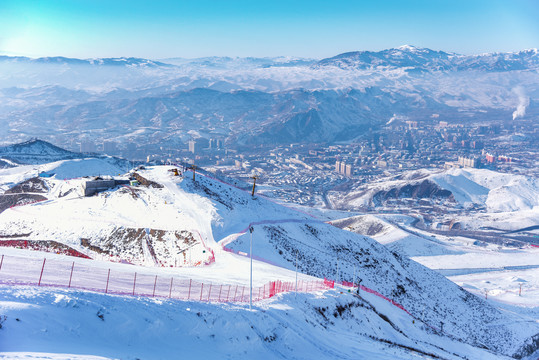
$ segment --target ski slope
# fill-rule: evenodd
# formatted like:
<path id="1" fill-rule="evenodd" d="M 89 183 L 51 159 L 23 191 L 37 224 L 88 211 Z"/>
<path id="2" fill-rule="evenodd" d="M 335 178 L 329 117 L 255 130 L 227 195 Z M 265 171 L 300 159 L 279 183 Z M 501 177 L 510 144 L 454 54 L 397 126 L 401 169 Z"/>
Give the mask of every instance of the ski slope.
<path id="1" fill-rule="evenodd" d="M 121 186 L 88 198 L 60 198 L 49 192 L 49 200 L 6 210 L 0 214 L 0 234 L 5 237 L 30 233 L 27 238 L 36 240 L 51 239 L 61 240 L 76 249 L 84 250 L 80 239 L 84 236 L 95 246 L 123 249 L 116 255 L 142 258 L 134 265 L 125 265 L 97 260 L 69 259 L 66 264 L 91 262 L 101 270 L 87 270 L 95 276 L 88 279 L 102 286 L 107 270 L 137 272 L 139 278 L 175 277 L 219 284 L 247 284 L 249 277 L 249 257 L 221 251 L 223 245 L 237 252 L 249 253 L 251 235 L 244 229 L 253 224 L 253 255 L 268 262 L 255 261 L 253 276 L 255 285 L 277 280 L 294 281 L 296 264 L 301 278 L 326 277 L 349 281 L 361 278 L 362 284 L 403 305 L 414 317 L 380 297 L 365 294 L 355 303 L 348 293 L 332 292 L 299 296 L 297 302 L 294 294 L 283 294 L 256 305 L 265 321 L 253 319 L 241 312 L 259 335 L 255 348 L 263 347 L 267 358 L 290 358 L 299 348 L 294 340 L 299 333 L 308 333 L 309 342 L 296 358 L 306 358 L 320 352 L 328 358 L 354 358 L 363 351 L 371 351 L 380 358 L 427 356 L 432 353 L 444 358 L 456 358 L 472 353 L 484 358 L 497 358 L 525 352 L 524 344 L 539 331 L 534 323 L 521 323 L 519 315 L 507 313 L 465 291 L 443 277 L 412 261 L 388 250 L 371 238 L 348 232 L 259 196 L 252 198 L 250 193 L 198 173 L 196 180 L 173 176 L 169 167 L 150 167 L 139 171 L 140 175 L 163 187 L 136 186 L 129 190 Z M 140 243 L 145 236 L 128 239 L 113 234 L 125 228 L 149 229 L 154 232 L 148 238 L 160 261 L 172 261 L 177 255 L 169 248 L 180 241 L 165 237 L 184 231 L 195 236 L 198 249 L 192 250 L 192 255 L 204 259 L 204 248 L 215 252 L 215 262 L 203 267 L 183 262 L 177 266 L 156 266 Z M 99 303 L 108 303 L 109 297 L 72 290 L 47 290 L 25 289 L 47 298 L 40 306 L 51 310 L 54 294 L 74 294 L 77 303 L 88 297 Z M 210 319 L 202 317 L 192 326 L 205 327 L 209 320 L 236 318 L 230 311 L 236 305 L 196 304 L 188 302 L 186 306 L 217 314 Z M 13 351 L 51 352 L 50 339 L 45 331 L 37 337 L 43 342 L 34 348 L 26 341 L 24 346 L 8 348 Z M 161 300 L 138 299 L 171 329 L 161 317 L 168 301 Z M 31 256 L 37 264 L 47 254 L 2 248 L 6 255 Z M 137 301 L 132 312 L 114 310 L 125 323 L 138 324 L 132 317 L 141 305 Z M 98 338 L 105 352 L 84 352 L 93 356 L 123 357 L 109 348 L 105 340 Z M 320 336 L 335 339 L 327 333 L 351 339 L 338 344 L 320 340 Z M 62 324 L 57 327 L 70 334 L 72 328 L 87 329 L 83 326 Z M 174 324 L 188 322 L 184 311 L 174 316 Z M 215 340 L 207 340 L 214 343 L 215 358 L 226 354 Z M 212 328 L 213 339 L 222 336 L 223 326 Z M 190 333 L 191 327 L 175 326 L 173 332 Z M 160 356 L 179 349 L 172 345 L 159 352 Z M 444 330 L 437 335 L 429 325 L 442 325 Z M 146 358 L 153 358 L 140 345 L 136 350 Z M 192 340 L 194 344 L 210 348 L 206 340 Z M 54 178 L 50 182 L 59 186 L 67 181 Z M 119 297 L 122 303 L 130 304 L 135 300 Z M 68 345 L 62 352 L 78 354 Z M 247 329 L 239 338 L 253 337 Z M 365 346 L 354 345 L 358 337 Z M 112 295 L 113 309 L 119 309 Z M 293 333 L 281 333 L 285 329 L 294 329 Z M 18 291 L 5 288 L 5 294 Z M 40 311 L 29 316 L 38 319 Z M 283 309 L 290 309 L 289 314 L 282 315 Z M 6 310 L 9 318 L 17 315 Z M 22 302 L 33 303 L 30 297 Z M 407 348 L 420 349 L 416 353 Z"/>

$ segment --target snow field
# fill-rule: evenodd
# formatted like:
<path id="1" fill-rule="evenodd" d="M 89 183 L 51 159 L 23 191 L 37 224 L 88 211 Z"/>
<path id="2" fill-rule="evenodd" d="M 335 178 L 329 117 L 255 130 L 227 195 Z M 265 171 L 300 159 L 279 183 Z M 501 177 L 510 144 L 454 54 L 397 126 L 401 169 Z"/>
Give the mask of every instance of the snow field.
<path id="1" fill-rule="evenodd" d="M 288 359 L 359 359 L 422 359 L 431 354 L 447 359 L 459 359 L 463 357 L 487 359 L 505 358 L 435 334 L 419 323 L 413 323 L 405 312 L 395 313 L 391 305 L 373 295 L 364 294 L 364 299 L 332 291 L 314 294 L 282 294 L 256 304 L 251 312 L 246 305 L 235 305 L 116 296 L 61 289 L 50 290 L 27 287 L 0 287 L 3 296 L 0 302 L 0 311 L 6 315 L 0 340 L 1 356 L 5 358 L 17 357 L 22 352 L 27 358 L 34 359 L 46 356 L 53 360 L 69 358 L 66 354 L 74 354 L 73 358 L 96 357 L 130 359 L 194 358 L 217 359 L 227 358 Z M 391 323 L 384 320 L 390 313 Z"/>
<path id="2" fill-rule="evenodd" d="M 138 296 L 134 272 L 141 283 L 140 291 L 146 293 L 152 291 L 155 284 L 158 295 L 166 291 L 168 282 L 160 282 L 161 274 L 166 279 L 175 277 L 221 285 L 242 285 L 249 281 L 249 258 L 220 251 L 219 240 L 236 239 L 228 245 L 234 250 L 247 251 L 250 238 L 248 233 L 241 235 L 249 223 L 258 223 L 253 234 L 254 253 L 284 267 L 280 268 L 261 262 L 255 262 L 253 277 L 258 286 L 277 279 L 295 281 L 294 258 L 299 251 L 299 270 L 320 276 L 334 274 L 337 279 L 352 280 L 353 266 L 338 259 L 355 259 L 355 265 L 360 267 L 364 284 L 401 303 L 420 319 L 434 324 L 441 319 L 446 323 L 444 331 L 459 339 L 459 344 L 487 344 L 495 351 L 506 354 L 517 350 L 522 342 L 534 331 L 531 326 L 515 328 L 511 316 L 499 313 L 495 308 L 482 302 L 436 274 L 411 261 L 391 253 L 371 239 L 342 231 L 260 197 L 251 198 L 242 191 L 200 176 L 195 181 L 172 177 L 165 166 L 144 170 L 140 175 L 164 185 L 163 189 L 141 190 L 138 197 L 129 199 L 130 195 L 111 192 L 94 197 L 88 202 L 87 213 L 80 212 L 80 219 L 72 219 L 73 223 L 85 226 L 95 213 L 98 219 L 108 219 L 110 225 L 135 218 L 135 223 L 158 224 L 172 228 L 188 228 L 199 232 L 204 243 L 216 252 L 216 263 L 198 268 L 148 268 L 95 261 L 99 269 L 87 268 L 82 274 L 93 274 L 101 290 L 110 267 L 112 275 L 130 269 L 109 284 L 119 292 L 129 292 L 133 285 Z M 353 323 L 345 325 L 356 329 L 372 342 L 373 338 L 384 338 L 395 329 L 383 318 L 377 331 L 375 327 L 368 331 L 362 330 L 373 316 L 370 309 L 364 316 L 356 317 Z M 331 348 L 331 357 L 357 358 L 356 345 L 350 342 L 347 349 L 335 350 L 335 346 L 317 338 L 313 342 L 323 344 L 324 348 Z M 390 310 L 385 315 L 391 322 L 406 313 L 385 300 L 381 299 Z M 30 223 L 37 206 L 21 207 L 29 212 L 27 220 L 18 225 L 21 230 Z M 494 319 L 507 324 L 493 329 L 486 325 L 486 319 Z M 283 344 L 288 350 L 271 348 L 274 353 L 281 354 L 294 348 L 288 338 Z M 51 206 L 59 207 L 68 200 L 46 202 L 41 209 Z M 161 207 L 172 209 L 171 216 L 158 217 Z M 127 209 L 125 219 L 121 210 L 123 206 L 146 209 L 137 214 L 138 209 Z M 39 270 L 40 260 L 35 259 L 36 266 L 31 272 L 34 279 Z M 298 306 L 299 311 L 313 311 L 309 304 Z M 67 277 L 56 272 L 59 282 L 65 285 Z M 342 336 L 357 339 L 357 335 L 343 334 L 342 329 L 335 329 Z M 74 260 L 70 260 L 62 268 L 66 274 Z M 298 323 L 286 323 L 289 328 L 302 328 Z M 30 225 L 33 231 L 58 231 L 54 229 L 43 230 Z M 303 316 L 299 321 L 314 322 L 311 318 Z M 410 317 L 402 324 L 415 325 Z M 171 290 L 183 294 L 185 287 Z M 430 349 L 433 340 L 428 340 L 425 346 Z M 424 339 L 423 335 L 407 343 Z M 98 239 L 97 227 L 92 234 Z M 207 296 L 215 301 L 214 292 Z M 63 210 L 69 216 L 69 205 Z M 324 325 L 329 328 L 331 323 L 324 320 Z M 466 353 L 472 354 L 477 350 L 469 349 Z M 271 340 L 276 333 L 271 333 L 267 338 Z M 275 300 L 280 308 L 284 305 L 279 301 Z M 139 297 L 140 301 L 149 301 L 143 297 Z M 50 291 L 41 289 L 35 291 L 44 292 Z M 286 294 L 276 299 L 287 298 Z M 19 271 L 11 269 L 12 274 Z M 22 254 L 4 254 L 13 256 Z"/>
<path id="3" fill-rule="evenodd" d="M 478 296 L 484 297 L 490 300 L 525 307 L 539 309 L 539 268 L 531 269 L 496 271 L 467 274 L 447 277 L 452 281 Z M 536 320 L 539 328 L 539 313 Z"/>

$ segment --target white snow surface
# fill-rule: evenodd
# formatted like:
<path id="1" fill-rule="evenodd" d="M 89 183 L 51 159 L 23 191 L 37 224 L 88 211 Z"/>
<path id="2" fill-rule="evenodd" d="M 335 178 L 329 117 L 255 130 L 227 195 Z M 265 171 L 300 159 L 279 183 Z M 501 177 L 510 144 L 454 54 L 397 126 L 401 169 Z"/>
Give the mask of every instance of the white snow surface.
<path id="1" fill-rule="evenodd" d="M 456 200 L 463 205 L 467 205 L 471 203 L 486 205 L 488 212 L 505 212 L 534 209 L 539 206 L 539 179 L 519 175 L 500 173 L 485 169 L 450 169 L 439 174 L 434 174 L 430 178 L 443 188 L 452 192 Z"/>
<path id="2" fill-rule="evenodd" d="M 394 177 L 378 180 L 368 184 L 360 186 L 344 195 L 337 192 L 330 192 L 327 197 L 340 208 L 358 209 L 375 208 L 375 199 L 377 194 L 389 192 L 394 189 L 401 189 L 409 185 L 418 186 L 426 181 L 433 183 L 441 189 L 451 192 L 453 198 L 437 199 L 423 198 L 429 201 L 460 210 L 471 209 L 484 209 L 485 211 L 475 212 L 473 216 L 457 215 L 448 214 L 447 221 L 456 220 L 466 229 L 477 229 L 483 227 L 491 227 L 509 230 L 515 230 L 532 226 L 539 225 L 539 179 L 533 177 L 497 172 L 485 169 L 458 168 L 444 170 L 434 169 L 424 169 L 416 171 L 409 171 Z M 406 198 L 407 194 L 400 194 L 400 200 L 417 201 L 417 199 Z"/>
<path id="3" fill-rule="evenodd" d="M 110 176 L 124 174 L 127 169 L 122 169 L 109 158 L 87 158 L 83 159 L 64 160 L 38 165 L 24 165 L 6 169 L 0 169 L 0 190 L 6 190 L 10 187 L 29 178 L 38 176 L 42 172 L 53 175 L 54 173 L 54 178 L 60 180 L 78 178 L 89 176 Z"/>
<path id="4" fill-rule="evenodd" d="M 251 312 L 246 306 L 115 296 L 64 290 L 47 290 L 24 287 L 12 288 L 1 287 L 0 310 L 8 317 L 3 323 L 0 358 L 13 359 L 161 359 L 165 358 L 244 359 L 359 359 L 423 359 L 425 353 L 436 354 L 447 359 L 458 359 L 463 356 L 486 359 L 503 359 L 492 353 L 430 333 L 421 323 L 415 323 L 403 312 L 396 314 L 389 304 L 375 296 L 365 294 L 363 300 L 333 291 L 315 294 L 286 294 L 256 304 Z M 391 314 L 393 327 L 371 309 L 381 314 Z M 340 316 L 336 309 L 340 306 L 346 308 Z"/>
<path id="5" fill-rule="evenodd" d="M 75 196 L 57 197 L 60 186 L 75 187 L 78 180 L 50 179 L 49 201 L 9 209 L 0 214 L 0 235 L 5 236 L 30 233 L 27 238 L 37 240 L 54 239 L 81 251 L 80 239 L 84 237 L 101 246 L 119 243 L 111 234 L 121 228 L 148 228 L 166 231 L 184 231 L 200 234 L 201 242 L 216 252 L 216 262 L 208 266 L 157 267 L 146 259 L 139 264 L 145 267 L 79 259 L 24 250 L 0 248 L 8 260 L 15 256 L 22 257 L 30 276 L 36 276 L 40 259 L 45 255 L 65 264 L 66 269 L 74 261 L 90 275 L 102 286 L 106 269 L 138 273 L 140 277 L 172 276 L 220 284 L 248 284 L 248 257 L 220 251 L 222 245 L 245 253 L 249 252 L 250 234 L 244 232 L 249 224 L 253 224 L 253 254 L 277 265 L 256 261 L 254 275 L 256 286 L 272 280 L 295 280 L 296 257 L 301 278 L 327 277 L 350 281 L 360 278 L 364 285 L 402 304 L 415 318 L 385 300 L 370 294 L 362 294 L 363 300 L 335 291 L 313 294 L 284 294 L 256 304 L 255 311 L 247 311 L 245 306 L 104 295 L 73 290 L 46 290 L 29 287 L 1 287 L 0 314 L 4 313 L 5 346 L 1 346 L 2 355 L 42 353 L 102 356 L 106 358 L 171 358 L 179 354 L 209 358 L 303 358 L 417 358 L 432 353 L 444 358 L 502 358 L 520 351 L 529 338 L 539 332 L 536 323 L 520 323 L 520 315 L 505 312 L 465 291 L 438 274 L 402 256 L 390 252 L 371 238 L 347 232 L 259 196 L 252 198 L 249 193 L 197 173 L 197 180 L 171 176 L 170 167 L 151 167 L 138 173 L 162 185 L 162 188 L 135 187 L 135 196 L 121 186 L 88 198 Z M 167 260 L 176 255 L 169 250 L 174 242 L 166 239 L 158 255 Z M 11 181 L 31 176 L 29 167 L 25 176 L 10 168 Z M 444 321 L 444 336 L 434 334 L 429 326 L 437 327 Z M 135 243 L 128 243 L 129 248 L 118 255 L 137 254 Z M 85 162 L 68 162 L 75 168 Z M 482 345 L 488 346 L 492 351 L 480 350 Z M 62 163 L 50 168 L 58 169 Z"/>

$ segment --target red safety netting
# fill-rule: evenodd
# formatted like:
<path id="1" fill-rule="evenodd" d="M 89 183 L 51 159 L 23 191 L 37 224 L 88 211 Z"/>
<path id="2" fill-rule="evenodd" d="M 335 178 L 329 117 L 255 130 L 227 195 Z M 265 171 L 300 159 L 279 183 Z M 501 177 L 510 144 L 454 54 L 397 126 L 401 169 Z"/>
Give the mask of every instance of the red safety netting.
<path id="1" fill-rule="evenodd" d="M 211 302 L 249 302 L 250 296 L 250 286 L 204 282 L 171 276 L 143 274 L 111 268 L 94 267 L 91 263 L 85 264 L 52 259 L 26 258 L 2 255 L 0 259 L 0 283 L 12 285 L 31 285 L 79 289 L 111 294 L 154 297 Z M 311 292 L 330 289 L 334 286 L 332 281 L 315 279 L 310 281 L 301 280 L 297 282 L 272 281 L 261 286 L 253 287 L 252 300 L 257 301 L 273 297 L 279 293 L 295 291 L 302 292 Z"/>

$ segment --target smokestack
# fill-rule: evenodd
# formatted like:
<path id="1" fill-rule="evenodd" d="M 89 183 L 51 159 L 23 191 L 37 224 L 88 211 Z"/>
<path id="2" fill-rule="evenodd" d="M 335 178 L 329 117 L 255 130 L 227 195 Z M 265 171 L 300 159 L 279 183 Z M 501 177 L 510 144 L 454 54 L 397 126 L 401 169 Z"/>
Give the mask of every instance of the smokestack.
<path id="1" fill-rule="evenodd" d="M 512 118 L 513 116 L 513 120 L 517 119 L 519 117 L 523 117 L 525 114 L 526 109 L 529 104 L 529 97 L 526 96 L 523 88 L 519 86 L 515 88 L 514 87 L 513 92 L 518 96 L 519 102 L 517 108 L 513 113 Z"/>

